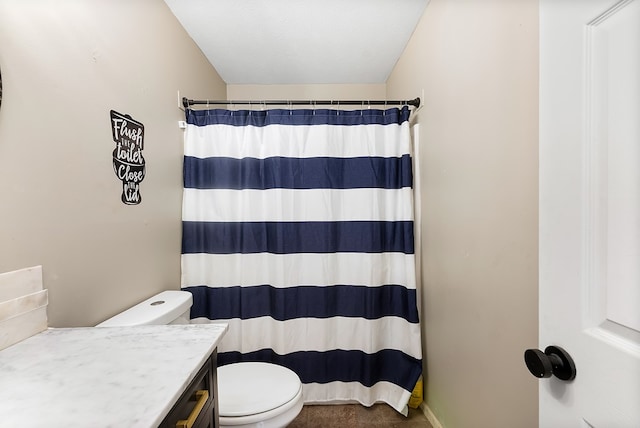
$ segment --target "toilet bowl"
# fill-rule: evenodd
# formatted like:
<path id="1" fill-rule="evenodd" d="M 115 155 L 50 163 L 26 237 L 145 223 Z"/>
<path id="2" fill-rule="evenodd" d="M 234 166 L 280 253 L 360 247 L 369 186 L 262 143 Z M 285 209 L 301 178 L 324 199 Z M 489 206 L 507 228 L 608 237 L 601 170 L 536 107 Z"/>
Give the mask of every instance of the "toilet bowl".
<path id="1" fill-rule="evenodd" d="M 296 418 L 302 409 L 303 403 L 302 385 L 299 378 L 293 371 L 278 365 L 260 362 L 240 362 L 219 367 L 217 372 L 219 392 L 219 418 L 221 427 L 250 428 L 250 427 L 279 428 L 284 427 Z"/>
<path id="2" fill-rule="evenodd" d="M 294 420 L 303 407 L 302 383 L 296 373 L 284 367 L 275 364 L 260 362 L 242 362 L 222 366 L 217 368 L 218 386 L 218 406 L 220 421 L 220 427 L 247 428 L 259 427 L 264 428 L 282 428 Z M 175 324 L 190 324 L 189 314 L 192 303 L 192 294 L 184 291 L 170 290 L 160 293 L 100 323 L 95 327 L 106 327 Z"/>

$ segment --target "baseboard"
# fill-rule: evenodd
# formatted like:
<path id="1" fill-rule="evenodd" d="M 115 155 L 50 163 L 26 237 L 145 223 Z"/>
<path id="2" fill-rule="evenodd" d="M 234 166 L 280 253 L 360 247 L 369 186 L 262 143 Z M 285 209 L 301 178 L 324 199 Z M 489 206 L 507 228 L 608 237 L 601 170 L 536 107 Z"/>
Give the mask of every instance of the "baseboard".
<path id="1" fill-rule="evenodd" d="M 444 428 L 442 425 L 428 406 L 424 401 L 420 404 L 420 408 L 433 428 Z"/>

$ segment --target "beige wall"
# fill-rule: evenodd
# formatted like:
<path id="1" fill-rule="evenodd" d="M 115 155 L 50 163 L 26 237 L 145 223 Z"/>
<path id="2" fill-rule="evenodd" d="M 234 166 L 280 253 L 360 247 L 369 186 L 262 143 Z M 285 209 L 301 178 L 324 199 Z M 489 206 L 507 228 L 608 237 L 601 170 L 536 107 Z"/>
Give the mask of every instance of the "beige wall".
<path id="1" fill-rule="evenodd" d="M 537 1 L 507 1 L 432 0 L 410 42 L 387 82 L 388 98 L 412 98 L 424 91 L 424 107 L 419 111 L 423 226 L 422 253 L 423 278 L 422 319 L 425 344 L 426 402 L 445 428 L 482 428 L 537 427 L 537 382 L 526 370 L 522 357 L 524 350 L 537 344 L 537 232 L 538 20 Z"/>
<path id="2" fill-rule="evenodd" d="M 0 65 L 4 87 L 0 123 L 0 273 L 34 265 L 43 265 L 44 287 L 50 290 L 49 321 L 52 326 L 90 326 L 163 289 L 178 289 L 180 278 L 182 163 L 182 132 L 176 124 L 185 117 L 178 108 L 177 91 L 191 98 L 225 98 L 227 88 L 179 24 L 162 0 L 64 0 L 0 0 Z M 141 184 L 142 204 L 126 206 L 120 200 L 122 184 L 115 176 L 112 165 L 113 144 L 108 113 L 111 109 L 130 115 L 145 125 L 144 152 L 146 176 Z"/>

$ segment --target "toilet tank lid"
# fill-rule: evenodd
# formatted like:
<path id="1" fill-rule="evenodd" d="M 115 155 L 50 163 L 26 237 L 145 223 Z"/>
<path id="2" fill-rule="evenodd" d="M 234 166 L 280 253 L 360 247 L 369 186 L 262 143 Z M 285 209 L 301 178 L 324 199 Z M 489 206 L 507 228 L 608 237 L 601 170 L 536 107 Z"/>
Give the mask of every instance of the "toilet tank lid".
<path id="1" fill-rule="evenodd" d="M 142 325 L 158 325 L 169 324 L 191 308 L 192 304 L 192 294 L 186 291 L 172 290 L 167 290 L 153 296 L 97 325 L 97 327 L 133 326 Z"/>

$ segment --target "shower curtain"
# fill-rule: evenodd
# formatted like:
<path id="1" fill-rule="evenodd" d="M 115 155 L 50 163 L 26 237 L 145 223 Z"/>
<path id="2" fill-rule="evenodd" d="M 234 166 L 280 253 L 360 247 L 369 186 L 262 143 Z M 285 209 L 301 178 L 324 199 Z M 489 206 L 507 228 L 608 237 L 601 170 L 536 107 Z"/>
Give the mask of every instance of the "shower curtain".
<path id="1" fill-rule="evenodd" d="M 285 366 L 296 372 L 303 382 L 305 404 L 359 402 L 367 406 L 384 401 L 406 416 L 408 399 L 421 372 L 421 345 L 418 318 L 414 256 L 411 145 L 409 130 L 409 107 L 350 111 L 322 109 L 228 110 L 188 110 L 185 139 L 182 262 L 182 288 L 193 293 L 192 322 L 227 322 L 230 329 L 218 348 L 220 365 L 243 361 L 267 361 Z"/>

